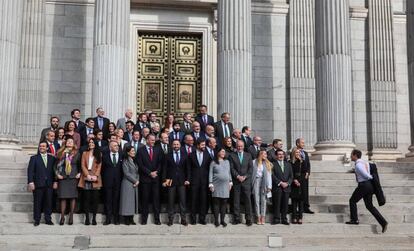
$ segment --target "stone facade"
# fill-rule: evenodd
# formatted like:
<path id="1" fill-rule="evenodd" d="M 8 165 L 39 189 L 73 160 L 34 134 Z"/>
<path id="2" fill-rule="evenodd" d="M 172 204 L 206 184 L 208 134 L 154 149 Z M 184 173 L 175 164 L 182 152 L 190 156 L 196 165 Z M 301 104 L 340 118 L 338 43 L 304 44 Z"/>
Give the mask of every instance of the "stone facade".
<path id="1" fill-rule="evenodd" d="M 183 32 L 190 29 L 210 36 L 208 40 L 202 40 L 210 46 L 204 55 L 209 61 L 203 67 L 203 90 L 207 98 L 202 98 L 215 116 L 225 108 L 230 110 L 234 115 L 247 113 L 246 109 L 251 110 L 251 117 L 233 118 L 241 123 L 250 124 L 256 134 L 269 141 L 274 138 L 282 138 L 286 143 L 286 147 L 291 148 L 296 137 L 305 137 L 310 151 L 319 142 L 341 143 L 330 133 L 337 132 L 346 133 L 346 143 L 353 144 L 375 158 L 375 152 L 382 160 L 384 151 L 390 160 L 406 155 L 412 143 L 413 118 L 410 121 L 410 95 L 413 91 L 413 70 L 409 71 L 412 61 L 412 38 L 407 35 L 407 29 L 413 29 L 413 8 L 410 1 L 320 0 L 245 0 L 220 6 L 215 0 L 173 0 L 167 5 L 162 1 L 131 0 L 130 5 L 131 13 L 129 33 L 124 31 L 126 42 L 120 50 L 129 58 L 121 79 L 113 72 L 125 85 L 118 93 L 132 92 L 135 80 L 133 65 L 135 59 L 133 47 L 136 40 L 132 36 L 134 27 L 156 27 L 154 20 L 159 20 L 164 32 L 176 19 L 188 16 L 188 28 L 183 27 L 174 31 Z M 12 81 L 18 88 L 11 93 L 17 93 L 13 108 L 18 112 L 10 117 L 11 110 L 1 110 L 0 116 L 10 119 L 17 127 L 12 130 L 1 130 L 1 138 L 11 141 L 16 135 L 23 144 L 31 144 L 37 140 L 40 129 L 47 126 L 50 115 L 58 115 L 63 122 L 69 119 L 70 110 L 76 107 L 82 110 L 83 119 L 94 115 L 95 105 L 106 105 L 94 98 L 93 79 L 98 79 L 100 73 L 94 70 L 94 55 L 98 50 L 99 41 L 94 40 L 98 27 L 94 0 L 30 0 L 21 6 L 22 26 L 17 46 L 21 47 L 19 74 Z M 334 121 L 320 116 L 328 114 L 327 97 L 322 96 L 322 79 L 318 77 L 316 41 L 325 37 L 322 33 L 324 23 L 315 19 L 315 6 L 324 6 L 324 4 L 340 5 L 345 14 L 341 16 L 350 27 L 345 30 L 339 28 L 326 31 L 328 38 L 331 32 L 341 32 L 341 37 L 336 41 L 330 41 L 334 47 L 345 41 L 340 38 L 348 37 L 346 46 L 349 62 L 346 106 L 334 107 L 338 113 L 345 112 L 346 116 Z M 225 69 L 242 72 L 240 83 L 245 89 L 239 93 L 244 99 L 237 99 L 234 95 L 232 104 L 223 103 L 223 96 L 234 93 L 222 87 L 238 86 L 228 81 L 233 77 Z M 223 27 L 238 27 L 225 22 L 226 15 L 240 15 L 240 23 L 251 24 L 244 32 L 220 32 Z M 231 58 L 226 53 L 237 49 L 240 56 L 249 60 L 235 68 L 222 68 L 220 64 Z M 247 47 L 224 47 L 220 45 L 235 36 L 245 42 L 240 44 Z M 342 99 L 343 82 L 326 82 L 328 87 L 334 84 L 335 95 Z M 388 81 L 392 87 L 380 95 L 375 95 L 380 87 L 376 81 Z M 124 101 L 117 104 L 134 108 L 134 94 L 128 94 Z M 108 108 L 111 114 L 121 112 L 126 107 Z M 376 79 L 377 73 L 393 77 L 386 79 Z M 244 19 L 243 14 L 251 12 L 251 18 Z M 383 41 L 379 48 L 375 46 L 375 41 Z M 384 66 L 376 67 L 378 61 L 384 61 Z M 379 27 L 380 33 L 373 33 Z M 381 13 L 389 13 L 384 18 Z M 111 119 L 123 116 L 119 114 Z M 5 93 L 1 93 L 3 101 Z"/>

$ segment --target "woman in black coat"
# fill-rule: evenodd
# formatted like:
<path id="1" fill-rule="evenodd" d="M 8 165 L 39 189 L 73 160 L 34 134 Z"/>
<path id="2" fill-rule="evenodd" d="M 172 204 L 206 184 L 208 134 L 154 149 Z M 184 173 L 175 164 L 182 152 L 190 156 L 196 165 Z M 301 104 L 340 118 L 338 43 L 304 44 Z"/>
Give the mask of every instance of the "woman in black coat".
<path id="1" fill-rule="evenodd" d="M 292 190 L 290 195 L 292 202 L 292 224 L 302 224 L 302 220 L 304 208 L 304 186 L 302 186 L 305 180 L 305 175 L 307 171 L 305 170 L 306 166 L 303 161 L 301 155 L 300 150 L 295 147 L 292 151 L 290 160 L 292 167 L 293 171 L 293 175 Z"/>

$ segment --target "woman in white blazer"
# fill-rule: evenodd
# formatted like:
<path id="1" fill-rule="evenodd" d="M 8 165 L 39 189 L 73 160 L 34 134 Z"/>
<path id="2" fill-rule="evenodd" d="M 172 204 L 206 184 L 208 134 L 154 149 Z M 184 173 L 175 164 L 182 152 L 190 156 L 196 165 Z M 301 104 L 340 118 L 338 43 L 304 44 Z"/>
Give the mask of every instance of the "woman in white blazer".
<path id="1" fill-rule="evenodd" d="M 272 187 L 271 171 L 273 166 L 271 162 L 267 158 L 267 154 L 265 150 L 260 150 L 257 159 L 253 160 L 252 183 L 253 194 L 255 205 L 255 209 L 257 220 L 257 224 L 261 225 L 265 225 L 266 206 L 266 202 L 267 194 L 271 191 Z"/>

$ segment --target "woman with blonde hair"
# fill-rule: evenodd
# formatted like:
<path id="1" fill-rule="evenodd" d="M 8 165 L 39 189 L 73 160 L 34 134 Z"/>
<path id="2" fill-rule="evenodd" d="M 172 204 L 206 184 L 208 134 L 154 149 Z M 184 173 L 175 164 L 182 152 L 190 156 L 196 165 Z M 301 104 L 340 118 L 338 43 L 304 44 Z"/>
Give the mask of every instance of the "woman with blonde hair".
<path id="1" fill-rule="evenodd" d="M 123 150 L 125 146 L 128 142 L 127 141 L 123 139 L 124 135 L 124 130 L 120 128 L 119 128 L 115 130 L 114 133 L 117 137 L 118 145 L 119 145 L 121 150 Z"/>
<path id="2" fill-rule="evenodd" d="M 303 161 L 301 155 L 300 150 L 296 146 L 292 150 L 290 160 L 293 172 L 293 176 L 292 189 L 290 195 L 292 202 L 292 224 L 302 224 L 302 220 L 304 208 L 304 186 L 301 185 L 304 183 L 306 172 L 307 174 L 306 166 Z"/>
<path id="3" fill-rule="evenodd" d="M 257 225 L 265 225 L 266 205 L 266 198 L 268 193 L 271 192 L 272 186 L 271 171 L 273 167 L 272 163 L 267 159 L 267 153 L 264 149 L 259 151 L 257 158 L 253 161 L 252 182 L 253 194 L 255 205 L 255 210 L 257 218 Z"/>
<path id="4" fill-rule="evenodd" d="M 66 139 L 65 144 L 58 152 L 57 156 L 58 160 L 57 164 L 55 168 L 55 172 L 58 182 L 58 199 L 60 199 L 61 218 L 59 224 L 63 225 L 65 220 L 66 202 L 70 199 L 70 210 L 69 225 L 73 225 L 73 215 L 75 208 L 76 204 L 76 200 L 78 197 L 78 189 L 77 191 L 78 180 L 80 177 L 80 170 L 79 166 L 80 162 L 80 158 L 79 153 L 75 145 L 73 138 L 68 136 Z"/>

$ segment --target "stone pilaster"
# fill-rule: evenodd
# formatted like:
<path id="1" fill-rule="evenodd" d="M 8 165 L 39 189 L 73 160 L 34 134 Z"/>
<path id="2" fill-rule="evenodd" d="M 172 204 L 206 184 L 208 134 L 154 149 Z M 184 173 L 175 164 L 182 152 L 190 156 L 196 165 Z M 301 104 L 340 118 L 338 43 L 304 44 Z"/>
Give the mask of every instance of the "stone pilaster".
<path id="1" fill-rule="evenodd" d="M 19 66 L 21 43 L 22 9 L 23 11 L 23 0 L 0 0 L 0 84 L 0 152 L 8 154 L 13 152 L 12 150 L 16 150 L 20 149 L 16 135 L 17 96 L 19 71 Z"/>
<path id="2" fill-rule="evenodd" d="M 240 128 L 245 125 L 251 125 L 252 103 L 251 105 L 252 93 L 251 35 L 251 0 L 219 0 L 218 3 L 218 94 L 218 111 L 219 115 L 223 112 L 228 112 L 232 115 L 232 120 L 235 126 Z"/>
<path id="3" fill-rule="evenodd" d="M 289 29 L 290 37 L 290 46 L 289 50 L 290 56 L 290 117 L 291 121 L 290 132 L 292 145 L 294 145 L 296 138 L 303 137 L 306 141 L 307 146 L 312 148 L 316 141 L 316 110 L 314 62 L 315 64 L 314 52 L 315 31 L 314 21 L 315 23 L 314 10 L 314 0 L 291 0 L 289 9 L 290 13 Z"/>
<path id="4" fill-rule="evenodd" d="M 98 107 L 102 107 L 106 112 L 106 116 L 112 121 L 122 116 L 127 104 L 128 81 L 129 37 L 130 0 L 100 0 L 96 1 L 95 12 L 94 51 L 93 80 L 92 95 L 92 109 L 94 110 Z"/>
<path id="5" fill-rule="evenodd" d="M 371 121 L 369 121 L 372 132 L 369 153 L 371 159 L 376 160 L 394 160 L 399 157 L 401 157 L 401 153 L 397 149 L 398 145 L 397 138 L 397 109 L 396 92 L 395 69 L 393 37 L 393 17 L 391 0 L 371 0 L 369 3 L 369 10 L 368 14 L 369 26 L 370 69 L 370 89 L 368 94 L 369 98 L 368 100 L 369 104 Z"/>
<path id="6" fill-rule="evenodd" d="M 21 143 L 33 143 L 38 141 L 40 133 L 42 100 L 43 98 L 43 63 L 44 47 L 45 25 L 45 5 L 44 0 L 25 0 L 23 7 L 23 15 L 22 38 L 20 61 L 20 81 L 18 91 L 17 131 L 17 135 Z"/>
<path id="7" fill-rule="evenodd" d="M 318 132 L 314 155 L 321 159 L 342 159 L 345 154 L 349 155 L 351 150 L 356 146 L 353 143 L 352 97 L 351 62 L 349 14 L 349 4 L 348 0 L 316 0 L 315 4 L 316 42 L 316 99 Z"/>
<path id="8" fill-rule="evenodd" d="M 408 68 L 409 90 L 410 114 L 411 136 L 411 145 L 409 148 L 410 152 L 406 154 L 406 157 L 413 158 L 414 160 L 414 1 L 406 1 L 407 8 L 407 36 L 407 40 L 408 62 Z"/>

